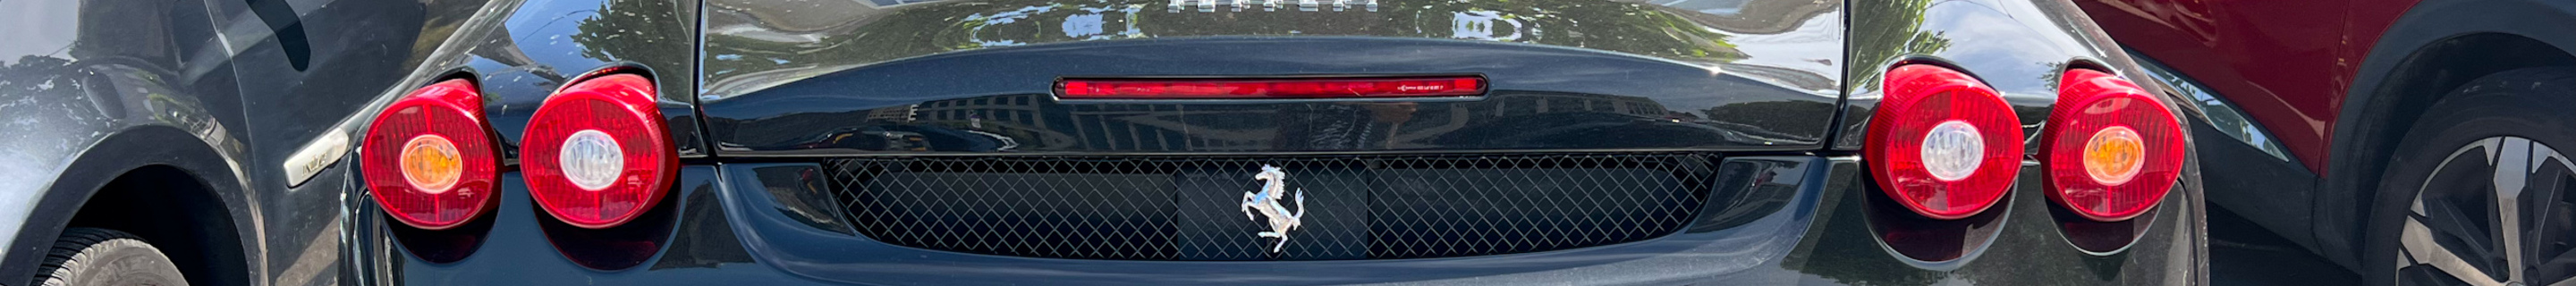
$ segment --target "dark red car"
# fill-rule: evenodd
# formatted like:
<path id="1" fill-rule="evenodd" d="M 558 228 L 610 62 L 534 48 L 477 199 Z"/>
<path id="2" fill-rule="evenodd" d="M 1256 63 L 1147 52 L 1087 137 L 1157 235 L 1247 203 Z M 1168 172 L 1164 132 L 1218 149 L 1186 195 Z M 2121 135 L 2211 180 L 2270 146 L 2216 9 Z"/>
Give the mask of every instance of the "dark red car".
<path id="1" fill-rule="evenodd" d="M 2492 285 L 2576 285 L 2576 206 L 2576 163 L 2556 149 L 2576 146 L 2576 55 L 2576 1 L 2530 0 L 2473 1 L 2415 0 L 2287 1 L 2136 0 L 2076 0 L 2117 41 L 2143 61 L 2178 92 L 2197 99 L 2208 126 L 2195 126 L 2204 155 L 2209 200 L 2363 275 L 2371 284 Z"/>

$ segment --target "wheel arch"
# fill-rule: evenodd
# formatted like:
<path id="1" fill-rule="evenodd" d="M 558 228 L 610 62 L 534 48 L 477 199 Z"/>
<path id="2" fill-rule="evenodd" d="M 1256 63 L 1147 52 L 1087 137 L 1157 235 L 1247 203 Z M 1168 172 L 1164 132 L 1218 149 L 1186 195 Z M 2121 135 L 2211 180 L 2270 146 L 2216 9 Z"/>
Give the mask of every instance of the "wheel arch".
<path id="1" fill-rule="evenodd" d="M 193 285 L 250 285 L 252 260 L 249 220 L 240 176 L 220 153 L 193 134 L 172 126 L 136 126 L 106 137 L 73 160 L 39 198 L 0 264 L 0 277 L 34 277 L 35 268 L 63 231 L 71 227 L 100 227 L 133 233 L 158 247 L 177 264 Z"/>
<path id="2" fill-rule="evenodd" d="M 2369 216 L 2378 199 L 2376 185 L 2388 158 L 2407 131 L 2430 106 L 2452 90 L 2485 75 L 2521 68 L 2576 65 L 2576 35 L 2558 29 L 2576 26 L 2576 2 L 2536 0 L 2483 1 L 2431 0 L 2419 2 L 2389 27 L 2361 63 L 2339 111 L 2322 190 L 2317 197 L 2314 229 L 2326 257 L 2353 269 L 2362 269 Z"/>

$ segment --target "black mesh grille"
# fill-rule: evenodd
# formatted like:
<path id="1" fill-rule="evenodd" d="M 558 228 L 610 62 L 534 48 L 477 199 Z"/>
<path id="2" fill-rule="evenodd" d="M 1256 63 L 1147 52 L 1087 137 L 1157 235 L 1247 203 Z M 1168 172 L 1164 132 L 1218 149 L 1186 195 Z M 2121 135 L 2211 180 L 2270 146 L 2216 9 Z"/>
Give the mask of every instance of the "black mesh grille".
<path id="1" fill-rule="evenodd" d="M 1684 226 L 1699 208 L 1708 187 L 1715 155 L 1688 153 L 1643 153 L 1635 154 L 1366 155 L 1247 157 L 1187 156 L 1031 156 L 874 158 L 837 160 L 832 164 L 842 195 L 863 235 L 896 245 L 963 252 L 1032 257 L 1145 260 L 1312 260 L 1447 257 L 1543 251 L 1637 241 L 1670 233 Z M 1247 193 L 1262 190 L 1264 182 L 1253 178 L 1266 166 L 1278 167 L 1287 177 L 1280 204 L 1303 214 L 1285 242 L 1255 234 L 1270 230 L 1269 216 L 1245 209 Z"/>

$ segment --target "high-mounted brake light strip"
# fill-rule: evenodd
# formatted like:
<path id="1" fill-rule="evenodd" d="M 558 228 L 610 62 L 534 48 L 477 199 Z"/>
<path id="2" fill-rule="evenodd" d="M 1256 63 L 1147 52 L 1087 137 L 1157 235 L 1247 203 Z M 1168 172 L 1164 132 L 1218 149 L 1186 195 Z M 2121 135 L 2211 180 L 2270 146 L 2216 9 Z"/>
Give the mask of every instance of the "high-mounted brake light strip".
<path id="1" fill-rule="evenodd" d="M 1271 99 L 1445 97 L 1481 95 L 1486 92 L 1485 78 L 1476 76 L 1440 76 L 1434 77 L 1258 78 L 1072 78 L 1060 80 L 1056 86 L 1058 97 L 1065 99 L 1111 99 L 1134 100 L 1175 99 Z"/>

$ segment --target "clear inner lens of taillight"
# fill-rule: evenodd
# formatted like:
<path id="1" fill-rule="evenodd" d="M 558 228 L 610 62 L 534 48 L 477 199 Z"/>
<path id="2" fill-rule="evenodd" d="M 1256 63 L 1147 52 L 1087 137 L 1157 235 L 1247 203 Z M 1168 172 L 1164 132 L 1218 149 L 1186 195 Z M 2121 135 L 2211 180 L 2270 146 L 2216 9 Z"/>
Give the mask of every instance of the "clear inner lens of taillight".
<path id="1" fill-rule="evenodd" d="M 382 209 L 401 223 L 423 229 L 451 229 L 490 209 L 498 163 L 497 152 L 481 113 L 481 97 L 471 82 L 459 79 L 442 82 L 418 89 L 393 103 L 373 120 L 361 146 L 360 171 L 366 176 L 364 182 Z"/>
<path id="2" fill-rule="evenodd" d="M 2045 156 L 2047 194 L 2052 200 L 2086 218 L 2102 221 L 2121 221 L 2142 214 L 2160 202 L 2178 178 L 2186 147 L 2179 121 L 2163 103 L 2133 83 L 2110 74 L 2092 70 L 2075 69 L 2062 76 L 2059 98 L 2042 137 Z"/>
<path id="3" fill-rule="evenodd" d="M 600 190 L 608 187 L 623 174 L 625 160 L 622 147 L 610 136 L 600 130 L 581 130 L 573 134 L 564 141 L 557 157 L 565 177 L 576 186 L 584 190 Z"/>
<path id="4" fill-rule="evenodd" d="M 522 168 L 533 197 L 552 216 L 571 225 L 587 228 L 606 228 L 622 224 L 652 209 L 665 194 L 676 170 L 676 155 L 654 100 L 657 93 L 649 79 L 634 74 L 611 74 L 585 80 L 563 89 L 548 99 L 531 118 L 521 143 Z"/>
<path id="5" fill-rule="evenodd" d="M 2017 176 L 2020 159 L 2025 150 L 2020 142 L 2024 135 L 2018 118 L 1994 90 L 1966 74 L 1933 65 L 1905 65 L 1890 70 L 1886 75 L 1885 89 L 1865 134 L 1864 159 L 1882 191 L 1912 211 L 1927 217 L 1942 219 L 1957 219 L 1974 215 L 1995 205 L 2010 188 Z"/>
<path id="6" fill-rule="evenodd" d="M 1984 142 L 1983 136 L 1972 124 L 1958 120 L 1942 121 L 1924 136 L 1922 143 L 1921 156 L 1925 170 L 1938 181 L 1957 181 L 1974 174 L 1983 162 Z"/>

